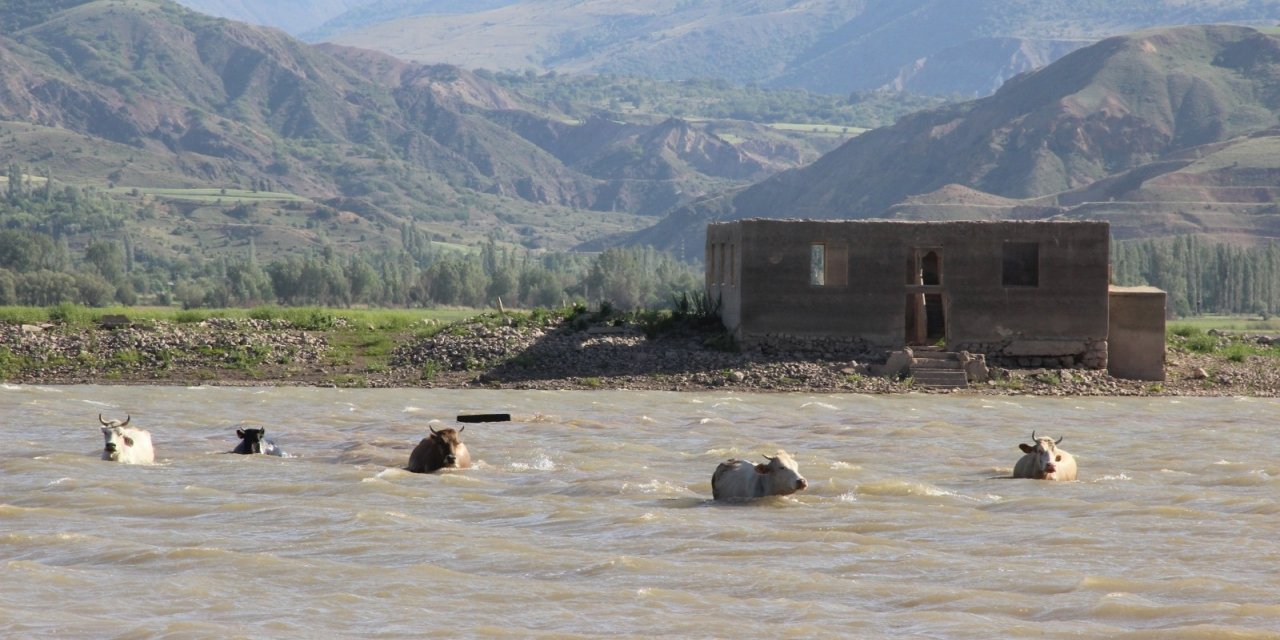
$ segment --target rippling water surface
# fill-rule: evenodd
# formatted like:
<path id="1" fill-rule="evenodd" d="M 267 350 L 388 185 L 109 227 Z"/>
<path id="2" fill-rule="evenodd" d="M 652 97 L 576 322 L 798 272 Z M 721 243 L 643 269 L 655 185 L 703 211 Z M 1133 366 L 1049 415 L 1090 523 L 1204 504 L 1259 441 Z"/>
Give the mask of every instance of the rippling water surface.
<path id="1" fill-rule="evenodd" d="M 0 452 L 0 562 L 0 636 L 8 638 L 398 638 L 429 634 L 479 638 L 588 637 L 1277 638 L 1280 634 L 1280 401 L 1269 399 L 1057 399 L 1006 397 L 743 395 L 634 392 L 554 392 L 110 387 L 0 388 L 5 447 Z M 732 456 L 757 458 L 780 447 L 792 452 L 811 486 L 803 494 L 732 507 L 710 503 L 710 474 L 719 461 Z M 454 415 L 475 412 L 512 412 L 513 422 L 470 425 L 463 434 L 478 465 L 466 471 L 420 476 L 399 469 L 429 426 L 456 426 Z M 1032 429 L 1058 436 L 1080 462 L 1080 482 L 1058 483 L 1006 479 Z M 154 466 L 126 466 L 100 461 L 99 412 L 151 430 L 159 458 Z M 240 424 L 263 424 L 293 458 L 227 455 Z"/>

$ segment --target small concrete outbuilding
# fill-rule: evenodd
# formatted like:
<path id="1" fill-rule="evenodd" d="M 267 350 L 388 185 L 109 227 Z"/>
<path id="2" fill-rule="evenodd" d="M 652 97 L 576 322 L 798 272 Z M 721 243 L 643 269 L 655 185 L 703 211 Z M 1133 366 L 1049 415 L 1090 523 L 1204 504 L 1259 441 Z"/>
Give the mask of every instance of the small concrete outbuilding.
<path id="1" fill-rule="evenodd" d="M 1165 381 L 1166 306 L 1167 292 L 1153 287 L 1125 287 L 1111 286 L 1109 292 L 1109 349 L 1108 372 L 1114 377 L 1137 380 Z"/>

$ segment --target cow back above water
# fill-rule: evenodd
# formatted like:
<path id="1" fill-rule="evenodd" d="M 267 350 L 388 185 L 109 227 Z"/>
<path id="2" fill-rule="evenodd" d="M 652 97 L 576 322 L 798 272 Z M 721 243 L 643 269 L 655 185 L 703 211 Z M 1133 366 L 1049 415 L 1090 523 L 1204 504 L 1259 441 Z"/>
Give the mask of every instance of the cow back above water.
<path id="1" fill-rule="evenodd" d="M 465 430 L 465 426 L 460 429 L 446 428 L 438 431 L 430 427 L 431 435 L 422 439 L 412 452 L 406 470 L 416 473 L 431 473 L 444 468 L 467 468 L 471 466 L 471 459 L 467 448 L 460 438 L 460 434 Z"/>
<path id="2" fill-rule="evenodd" d="M 154 462 L 154 449 L 152 444 L 151 435 L 148 431 L 134 427 L 128 426 L 132 416 L 127 416 L 123 422 L 115 419 L 105 420 L 100 413 L 99 418 L 104 439 L 103 460 L 131 464 L 149 464 Z"/>
<path id="3" fill-rule="evenodd" d="M 259 454 L 282 457 L 286 456 L 284 451 L 272 441 L 267 439 L 265 435 L 265 428 L 250 428 L 246 429 L 237 429 L 236 434 L 241 440 L 232 452 L 236 454 Z"/>
<path id="4" fill-rule="evenodd" d="M 799 473 L 797 464 L 787 452 L 779 450 L 774 457 L 765 456 L 766 463 L 754 464 L 743 460 L 731 459 L 718 465 L 712 477 L 713 499 L 718 500 L 745 500 L 765 497 L 789 495 L 807 487 L 807 482 Z"/>
<path id="5" fill-rule="evenodd" d="M 1056 441 L 1049 437 L 1036 437 L 1034 430 L 1031 444 L 1020 443 L 1019 448 L 1025 453 L 1016 463 L 1013 474 L 1013 478 L 1023 478 L 1052 480 L 1073 481 L 1077 479 L 1077 465 L 1073 456 L 1057 446 L 1064 438 L 1060 437 Z"/>

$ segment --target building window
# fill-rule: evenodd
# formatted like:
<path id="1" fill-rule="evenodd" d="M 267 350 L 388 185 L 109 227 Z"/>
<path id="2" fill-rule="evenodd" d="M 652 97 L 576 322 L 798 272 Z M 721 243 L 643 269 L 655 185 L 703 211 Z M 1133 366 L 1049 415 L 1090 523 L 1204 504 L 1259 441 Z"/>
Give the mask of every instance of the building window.
<path id="1" fill-rule="evenodd" d="M 815 243 L 811 247 L 810 284 L 814 286 L 824 286 L 826 283 L 826 245 Z"/>
<path id="2" fill-rule="evenodd" d="M 940 286 L 942 282 L 942 263 L 941 248 L 915 248 L 909 253 L 907 267 L 907 284 L 918 286 Z"/>
<path id="3" fill-rule="evenodd" d="M 1015 242 L 1005 242 L 1003 246 L 1003 258 L 1002 285 L 1008 287 L 1038 287 L 1039 273 L 1039 243 Z"/>
<path id="4" fill-rule="evenodd" d="M 843 246 L 835 246 L 824 243 L 813 243 L 811 247 L 810 282 L 811 286 L 843 286 L 848 284 L 848 248 Z"/>

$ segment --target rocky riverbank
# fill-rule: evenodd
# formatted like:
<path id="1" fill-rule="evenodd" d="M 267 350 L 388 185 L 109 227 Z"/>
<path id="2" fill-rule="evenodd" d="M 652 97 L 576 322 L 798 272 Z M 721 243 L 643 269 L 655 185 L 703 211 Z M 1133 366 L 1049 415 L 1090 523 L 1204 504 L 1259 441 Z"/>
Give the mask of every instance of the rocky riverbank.
<path id="1" fill-rule="evenodd" d="M 827 350 L 728 350 L 722 332 L 676 331 L 648 338 L 642 327 L 620 322 L 596 324 L 550 317 L 535 321 L 526 316 L 489 315 L 474 321 L 387 334 L 338 319 L 324 330 L 304 329 L 282 320 L 216 319 L 186 324 L 155 322 L 117 326 L 0 325 L 0 378 L 8 383 L 37 384 L 305 385 L 359 387 L 412 387 L 546 389 L 724 390 L 771 392 L 866 393 L 938 393 L 1072 395 L 1155 395 L 1280 396 L 1280 350 L 1265 337 L 1218 337 L 1225 349 L 1200 353 L 1173 342 L 1167 354 L 1166 382 L 1118 380 L 1101 371 L 1084 369 L 992 369 L 992 380 L 958 391 L 934 391 L 918 387 L 911 379 L 895 380 L 870 375 L 868 366 L 884 355 Z M 1231 344 L 1248 346 L 1226 351 Z"/>

